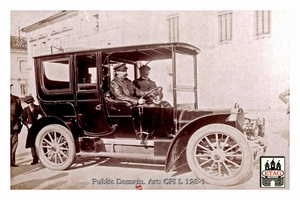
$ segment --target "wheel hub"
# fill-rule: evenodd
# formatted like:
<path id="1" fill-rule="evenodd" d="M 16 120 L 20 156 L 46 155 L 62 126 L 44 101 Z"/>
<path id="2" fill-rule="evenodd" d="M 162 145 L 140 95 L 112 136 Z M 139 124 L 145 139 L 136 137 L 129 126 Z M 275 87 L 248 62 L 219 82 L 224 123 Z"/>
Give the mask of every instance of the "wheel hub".
<path id="1" fill-rule="evenodd" d="M 224 161 L 226 156 L 224 152 L 223 151 L 219 149 L 214 149 L 216 150 L 213 150 L 211 154 L 211 158 L 216 162 L 222 162 Z"/>
<path id="2" fill-rule="evenodd" d="M 51 145 L 51 149 L 55 152 L 58 153 L 60 150 L 60 145 L 58 143 L 54 143 Z"/>

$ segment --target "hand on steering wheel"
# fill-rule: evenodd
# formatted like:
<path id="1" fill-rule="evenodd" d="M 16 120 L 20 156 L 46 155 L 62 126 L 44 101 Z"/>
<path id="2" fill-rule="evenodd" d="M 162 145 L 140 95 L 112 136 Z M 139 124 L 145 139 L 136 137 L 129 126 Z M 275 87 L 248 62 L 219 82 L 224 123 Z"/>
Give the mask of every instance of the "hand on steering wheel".
<path id="1" fill-rule="evenodd" d="M 154 88 L 149 91 L 144 95 L 139 99 L 141 99 L 150 98 L 154 104 L 160 104 L 162 100 L 162 90 L 163 88 L 159 86 L 159 87 Z"/>

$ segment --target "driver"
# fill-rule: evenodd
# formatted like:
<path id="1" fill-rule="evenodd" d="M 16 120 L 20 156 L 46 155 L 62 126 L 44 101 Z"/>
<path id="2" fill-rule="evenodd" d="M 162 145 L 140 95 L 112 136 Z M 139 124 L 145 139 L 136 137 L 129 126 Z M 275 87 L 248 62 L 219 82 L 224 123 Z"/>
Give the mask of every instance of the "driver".
<path id="1" fill-rule="evenodd" d="M 152 89 L 156 88 L 157 86 L 155 82 L 149 78 L 150 71 L 151 69 L 150 67 L 146 65 L 143 65 L 139 68 L 140 72 L 140 78 L 137 79 L 133 81 L 133 84 L 138 88 L 144 91 L 150 91 Z M 164 107 L 171 107 L 171 105 L 166 101 L 161 101 L 161 106 Z M 163 95 L 164 94 L 160 93 L 160 97 L 162 100 Z"/>
<path id="2" fill-rule="evenodd" d="M 127 69 L 128 69 L 124 63 L 121 64 L 114 67 L 115 74 L 115 78 L 111 81 L 110 85 L 110 89 L 113 95 L 119 100 L 131 102 L 134 105 L 140 105 L 145 104 L 145 99 L 139 98 L 137 97 L 140 97 L 146 94 L 147 92 L 141 90 L 135 87 L 131 81 L 127 78 L 128 74 L 127 73 Z"/>
<path id="3" fill-rule="evenodd" d="M 150 91 L 152 89 L 157 87 L 156 83 L 149 78 L 150 71 L 151 69 L 150 67 L 146 65 L 143 65 L 139 68 L 140 72 L 140 78 L 137 79 L 133 81 L 133 84 L 138 88 L 144 91 Z"/>

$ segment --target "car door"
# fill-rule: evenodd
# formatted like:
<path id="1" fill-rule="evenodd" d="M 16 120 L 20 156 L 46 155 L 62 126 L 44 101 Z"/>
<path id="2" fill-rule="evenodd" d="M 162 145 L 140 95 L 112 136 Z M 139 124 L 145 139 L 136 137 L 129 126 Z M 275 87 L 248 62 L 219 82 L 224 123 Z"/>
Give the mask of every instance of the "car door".
<path id="1" fill-rule="evenodd" d="M 100 76 L 99 69 L 100 64 L 98 62 L 97 55 L 96 51 L 92 53 L 88 53 L 80 54 L 74 56 L 75 76 L 76 103 L 78 114 L 80 124 L 86 135 L 100 136 L 108 134 L 112 132 L 113 128 L 108 124 L 104 110 L 103 104 L 101 96 L 102 92 L 100 88 Z"/>

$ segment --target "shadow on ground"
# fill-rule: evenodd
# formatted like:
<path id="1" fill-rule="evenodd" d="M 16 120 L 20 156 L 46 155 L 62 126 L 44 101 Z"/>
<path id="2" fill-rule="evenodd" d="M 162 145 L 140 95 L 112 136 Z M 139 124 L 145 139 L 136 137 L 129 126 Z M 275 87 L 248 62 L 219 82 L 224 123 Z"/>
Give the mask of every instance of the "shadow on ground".
<path id="1" fill-rule="evenodd" d="M 68 175 L 68 173 L 64 172 L 66 173 L 62 173 L 45 178 L 39 179 L 35 179 L 22 182 L 17 184 L 11 185 L 11 189 L 34 189 L 36 188 L 42 184 L 46 182 L 64 177 Z M 57 188 L 57 182 L 55 185 L 55 188 Z M 48 187 L 51 186 L 50 184 Z M 47 188 L 50 189 L 52 188 Z M 62 184 L 61 182 L 60 184 Z"/>
<path id="2" fill-rule="evenodd" d="M 23 153 L 17 154 L 17 163 L 18 167 L 12 167 L 10 168 L 11 178 L 13 178 L 19 175 L 25 175 L 34 172 L 38 171 L 44 168 L 44 167 L 41 163 L 35 164 L 37 165 L 32 165 L 30 164 L 32 160 L 29 155 L 31 155 L 31 153 L 30 152 L 27 152 Z"/>

